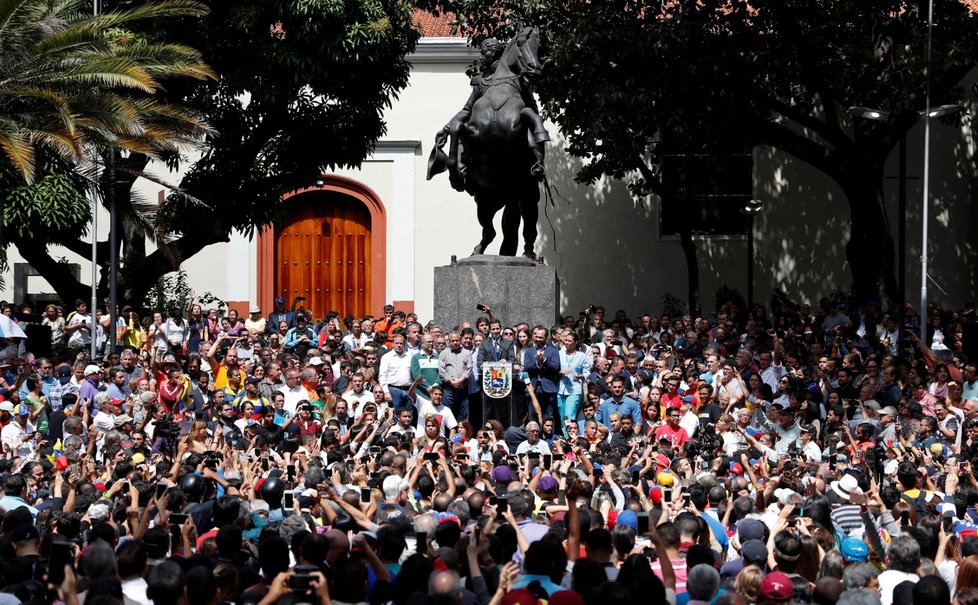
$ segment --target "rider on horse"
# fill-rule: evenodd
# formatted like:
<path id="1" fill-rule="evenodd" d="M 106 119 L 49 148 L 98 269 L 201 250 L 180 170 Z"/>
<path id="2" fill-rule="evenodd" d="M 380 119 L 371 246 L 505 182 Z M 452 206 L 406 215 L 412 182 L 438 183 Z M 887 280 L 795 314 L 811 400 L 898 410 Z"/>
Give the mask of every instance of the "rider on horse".
<path id="1" fill-rule="evenodd" d="M 467 124 L 472 112 L 473 105 L 493 86 L 506 84 L 508 80 L 494 81 L 493 77 L 500 58 L 506 47 L 495 38 L 489 37 L 480 44 L 480 53 L 479 70 L 471 79 L 472 92 L 462 109 L 441 129 L 436 137 L 436 144 L 441 148 L 449 137 L 458 142 L 459 130 Z M 538 178 L 542 178 L 544 174 L 544 143 L 550 140 L 526 78 L 522 76 L 515 81 L 525 106 L 522 113 L 531 122 L 528 145 L 536 161 L 530 169 L 531 174 Z M 455 153 L 449 153 L 447 164 L 451 185 L 458 191 L 464 190 L 466 166 L 459 160 L 457 149 Z"/>

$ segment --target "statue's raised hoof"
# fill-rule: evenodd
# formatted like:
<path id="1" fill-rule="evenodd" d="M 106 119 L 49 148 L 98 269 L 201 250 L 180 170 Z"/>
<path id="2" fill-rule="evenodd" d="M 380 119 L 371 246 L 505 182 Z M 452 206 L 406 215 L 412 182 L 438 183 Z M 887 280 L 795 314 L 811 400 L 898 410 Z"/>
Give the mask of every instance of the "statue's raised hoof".
<path id="1" fill-rule="evenodd" d="M 475 255 L 479 255 L 483 254 L 484 249 L 482 245 L 480 244 L 475 247 L 472 253 L 473 257 Z"/>

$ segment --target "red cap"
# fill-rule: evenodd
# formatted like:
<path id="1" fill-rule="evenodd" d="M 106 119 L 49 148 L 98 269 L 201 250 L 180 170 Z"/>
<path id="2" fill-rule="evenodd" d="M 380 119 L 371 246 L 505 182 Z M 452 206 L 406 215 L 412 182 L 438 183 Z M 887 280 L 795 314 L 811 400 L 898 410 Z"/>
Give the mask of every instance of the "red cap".
<path id="1" fill-rule="evenodd" d="M 648 497 L 652 504 L 657 505 L 661 503 L 663 495 L 660 487 L 654 487 L 650 489 Z"/>

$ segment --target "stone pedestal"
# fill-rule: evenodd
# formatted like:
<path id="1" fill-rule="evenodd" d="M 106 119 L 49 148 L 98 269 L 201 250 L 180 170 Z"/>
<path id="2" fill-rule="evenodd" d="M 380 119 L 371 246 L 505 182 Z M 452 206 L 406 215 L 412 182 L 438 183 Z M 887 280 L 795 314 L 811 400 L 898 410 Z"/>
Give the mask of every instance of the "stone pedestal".
<path id="1" fill-rule="evenodd" d="M 434 268 L 434 321 L 448 331 L 465 320 L 472 321 L 482 314 L 475 306 L 481 303 L 490 306 L 495 317 L 501 320 L 504 326 L 524 321 L 530 324 L 551 327 L 558 318 L 559 284 L 555 269 L 522 257 L 479 255 L 458 260 L 450 265 Z"/>

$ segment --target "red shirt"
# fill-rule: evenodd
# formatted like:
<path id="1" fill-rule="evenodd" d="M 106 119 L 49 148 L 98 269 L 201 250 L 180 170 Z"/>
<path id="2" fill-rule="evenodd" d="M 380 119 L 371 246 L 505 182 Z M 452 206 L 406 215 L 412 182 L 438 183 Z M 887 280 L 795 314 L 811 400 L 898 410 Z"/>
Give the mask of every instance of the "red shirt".
<path id="1" fill-rule="evenodd" d="M 682 446 L 690 440 L 689 436 L 684 429 L 680 426 L 673 430 L 668 424 L 664 424 L 657 429 L 655 435 L 657 441 L 665 438 L 669 440 L 672 446 L 677 448 Z"/>

